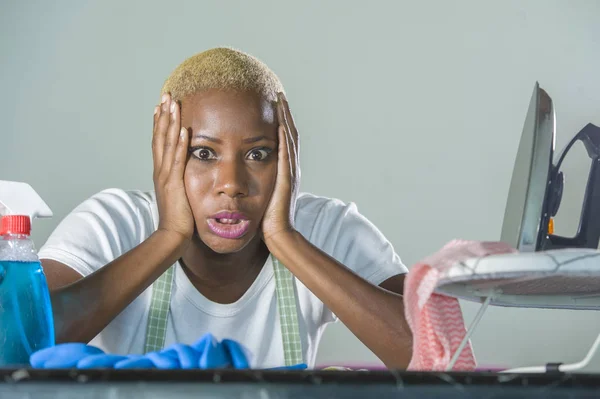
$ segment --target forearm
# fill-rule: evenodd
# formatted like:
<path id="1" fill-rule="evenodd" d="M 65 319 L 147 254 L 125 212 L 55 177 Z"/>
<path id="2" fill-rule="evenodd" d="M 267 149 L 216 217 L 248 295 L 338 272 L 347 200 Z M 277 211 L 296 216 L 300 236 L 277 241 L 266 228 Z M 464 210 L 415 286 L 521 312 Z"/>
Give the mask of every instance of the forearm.
<path id="1" fill-rule="evenodd" d="M 93 338 L 178 259 L 183 251 L 183 240 L 175 234 L 159 230 L 142 243 L 89 276 L 65 287 L 56 290 L 51 293 L 57 343 L 68 342 L 88 342 Z"/>
<path id="2" fill-rule="evenodd" d="M 390 292 L 369 283 L 314 246 L 299 233 L 293 232 L 278 235 L 267 242 L 270 251 L 278 259 L 312 292 L 323 301 L 357 337 L 383 361 L 388 368 L 407 368 L 412 355 L 412 337 L 404 315 L 403 299 L 401 295 Z"/>

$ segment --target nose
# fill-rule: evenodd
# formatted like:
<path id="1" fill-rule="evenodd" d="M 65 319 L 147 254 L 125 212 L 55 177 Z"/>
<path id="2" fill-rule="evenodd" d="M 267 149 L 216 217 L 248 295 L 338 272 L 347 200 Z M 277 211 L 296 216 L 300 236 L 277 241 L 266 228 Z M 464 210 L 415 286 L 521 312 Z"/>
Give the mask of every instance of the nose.
<path id="1" fill-rule="evenodd" d="M 222 161 L 216 169 L 215 188 L 215 193 L 218 195 L 225 195 L 232 198 L 238 198 L 248 196 L 248 175 L 243 163 L 232 160 L 233 161 Z"/>

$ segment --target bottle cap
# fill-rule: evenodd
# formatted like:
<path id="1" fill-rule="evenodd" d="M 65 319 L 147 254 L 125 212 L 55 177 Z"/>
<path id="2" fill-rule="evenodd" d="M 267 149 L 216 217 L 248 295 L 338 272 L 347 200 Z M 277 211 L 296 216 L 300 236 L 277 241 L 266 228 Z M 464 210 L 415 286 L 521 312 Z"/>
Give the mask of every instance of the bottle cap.
<path id="1" fill-rule="evenodd" d="M 31 231 L 31 222 L 29 216 L 19 215 L 5 215 L 0 220 L 0 235 L 12 234 L 21 235 L 30 235 Z"/>

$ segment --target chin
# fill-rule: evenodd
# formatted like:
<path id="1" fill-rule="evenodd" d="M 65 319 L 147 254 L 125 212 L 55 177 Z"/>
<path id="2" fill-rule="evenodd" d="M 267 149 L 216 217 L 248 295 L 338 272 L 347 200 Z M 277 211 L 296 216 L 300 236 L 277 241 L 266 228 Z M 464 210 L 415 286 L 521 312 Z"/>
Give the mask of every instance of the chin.
<path id="1" fill-rule="evenodd" d="M 233 239 L 221 238 L 212 234 L 208 236 L 203 237 L 199 236 L 200 240 L 210 249 L 214 252 L 220 254 L 231 254 L 239 252 L 243 250 L 252 240 L 255 234 L 248 234 L 243 237 L 239 239 Z"/>

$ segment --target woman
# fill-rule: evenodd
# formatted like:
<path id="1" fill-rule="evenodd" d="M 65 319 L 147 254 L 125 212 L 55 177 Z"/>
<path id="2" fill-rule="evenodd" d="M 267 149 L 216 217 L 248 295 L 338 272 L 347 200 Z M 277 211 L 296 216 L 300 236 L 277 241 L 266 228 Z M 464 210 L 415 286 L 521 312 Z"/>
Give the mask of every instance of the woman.
<path id="1" fill-rule="evenodd" d="M 98 193 L 79 205 L 60 223 L 39 253 L 52 293 L 57 342 L 88 342 L 113 354 L 143 353 L 176 343 L 192 343 L 208 331 L 219 339 L 234 339 L 246 348 L 252 368 L 276 367 L 302 362 L 313 368 L 318 345 L 325 325 L 339 319 L 390 368 L 406 368 L 411 358 L 411 335 L 403 313 L 403 278 L 407 270 L 386 238 L 351 204 L 299 192 L 299 136 L 279 79 L 266 65 L 246 53 L 218 47 L 193 56 L 176 68 L 163 86 L 161 102 L 155 109 L 152 146 L 155 191 L 147 192 L 110 189 Z"/>

